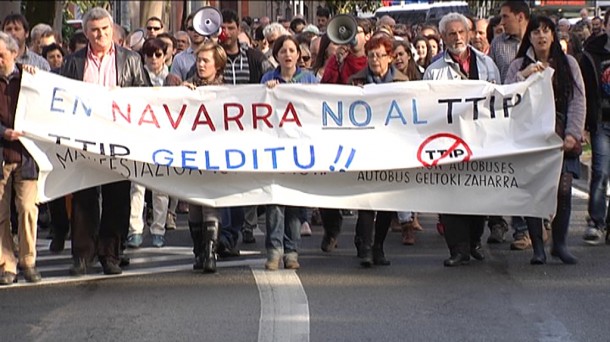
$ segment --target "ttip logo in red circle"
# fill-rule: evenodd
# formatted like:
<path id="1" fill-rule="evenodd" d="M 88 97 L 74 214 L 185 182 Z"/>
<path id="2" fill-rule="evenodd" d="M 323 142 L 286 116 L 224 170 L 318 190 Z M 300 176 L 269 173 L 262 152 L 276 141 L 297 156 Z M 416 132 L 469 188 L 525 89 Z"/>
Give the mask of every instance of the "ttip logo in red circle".
<path id="1" fill-rule="evenodd" d="M 468 161 L 472 155 L 472 151 L 462 138 L 450 133 L 439 133 L 429 137 L 419 146 L 417 154 L 417 159 L 423 166 L 427 167 L 436 166 L 443 160 L 450 162 L 457 162 Z"/>

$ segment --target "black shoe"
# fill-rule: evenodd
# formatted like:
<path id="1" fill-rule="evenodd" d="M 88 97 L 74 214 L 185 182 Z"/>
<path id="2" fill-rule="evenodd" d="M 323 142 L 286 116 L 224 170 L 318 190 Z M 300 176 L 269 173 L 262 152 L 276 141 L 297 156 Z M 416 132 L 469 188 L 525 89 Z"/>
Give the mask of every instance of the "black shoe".
<path id="1" fill-rule="evenodd" d="M 122 270 L 118 264 L 118 263 L 113 262 L 109 261 L 101 261 L 103 272 L 104 274 L 109 275 L 115 275 L 122 274 Z"/>
<path id="2" fill-rule="evenodd" d="M 120 255 L 119 260 L 119 267 L 125 267 L 130 265 L 130 258 L 124 255 Z"/>
<path id="3" fill-rule="evenodd" d="M 462 253 L 457 253 L 453 255 L 448 259 L 444 260 L 444 266 L 448 267 L 452 267 L 462 265 L 468 264 L 470 259 L 471 258 L 467 255 L 463 255 Z"/>
<path id="4" fill-rule="evenodd" d="M 475 246 L 471 248 L 470 253 L 470 254 L 473 258 L 477 260 L 482 261 L 485 259 L 485 255 L 483 254 L 482 249 L 480 244 L 476 244 Z"/>
<path id="5" fill-rule="evenodd" d="M 203 258 L 200 256 L 196 256 L 193 265 L 193 270 L 200 271 L 198 270 L 203 270 Z"/>
<path id="6" fill-rule="evenodd" d="M 70 268 L 69 270 L 69 274 L 73 276 L 81 276 L 87 274 L 87 273 L 89 266 L 85 260 L 86 259 L 80 258 L 76 258 L 78 259 L 75 259 L 73 264 Z"/>
<path id="7" fill-rule="evenodd" d="M 337 241 L 335 237 L 328 236 L 327 234 L 324 234 L 322 241 L 321 246 L 322 251 L 327 252 L 332 252 L 337 246 Z"/>
<path id="8" fill-rule="evenodd" d="M 372 267 L 373 263 L 373 254 L 371 248 L 361 247 L 358 253 L 362 255 L 360 265 L 363 267 L 368 268 Z"/>
<path id="9" fill-rule="evenodd" d="M 27 283 L 36 283 L 41 281 L 41 276 L 39 272 L 37 271 L 36 267 L 30 267 L 28 268 L 24 268 L 22 271 L 24 277 Z"/>
<path id="10" fill-rule="evenodd" d="M 13 273 L 9 272 L 3 272 L 0 276 L 0 285 L 3 286 L 10 285 L 17 282 L 17 275 Z"/>
<path id="11" fill-rule="evenodd" d="M 215 253 L 211 253 L 213 254 L 209 256 L 204 259 L 202 267 L 204 273 L 215 273 L 217 270 L 216 263 L 217 259 Z"/>
<path id="12" fill-rule="evenodd" d="M 546 256 L 542 255 L 543 256 L 538 255 L 534 255 L 530 261 L 530 264 L 533 265 L 542 265 L 546 263 Z"/>
<path id="13" fill-rule="evenodd" d="M 383 250 L 373 247 L 373 263 L 374 265 L 387 266 L 391 264 L 391 262 L 385 258 L 385 256 Z"/>
<path id="14" fill-rule="evenodd" d="M 229 241 L 224 237 L 220 237 L 218 241 L 218 246 L 217 250 L 218 254 L 219 257 L 224 258 L 236 257 L 240 256 L 240 250 L 230 245 Z"/>
<path id="15" fill-rule="evenodd" d="M 256 240 L 254 236 L 252 228 L 243 228 L 242 231 L 242 239 L 243 243 L 247 244 L 251 244 L 256 242 Z"/>
<path id="16" fill-rule="evenodd" d="M 578 260 L 575 256 L 571 254 L 565 246 L 561 247 L 556 247 L 556 246 L 552 248 L 550 253 L 552 257 L 559 258 L 563 263 L 568 264 L 577 264 Z"/>
<path id="17" fill-rule="evenodd" d="M 54 253 L 55 254 L 59 253 L 63 251 L 65 247 L 65 238 L 53 237 L 49 247 L 50 252 Z"/>

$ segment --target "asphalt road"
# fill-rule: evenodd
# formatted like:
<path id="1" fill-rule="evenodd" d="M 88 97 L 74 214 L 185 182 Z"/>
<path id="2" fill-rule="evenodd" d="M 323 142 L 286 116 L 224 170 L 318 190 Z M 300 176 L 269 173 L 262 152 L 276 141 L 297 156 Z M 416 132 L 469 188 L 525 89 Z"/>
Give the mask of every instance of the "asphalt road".
<path id="1" fill-rule="evenodd" d="M 313 237 L 304 237 L 300 260 L 302 268 L 297 271 L 267 272 L 263 270 L 264 254 L 262 233 L 258 232 L 256 245 L 242 245 L 245 256 L 228 261 L 221 261 L 218 274 L 206 275 L 192 272 L 188 233 L 183 217 L 178 230 L 167 233 L 170 248 L 156 249 L 147 247 L 130 252 L 133 263 L 121 277 L 89 276 L 76 280 L 65 276 L 69 265 L 69 250 L 58 256 L 51 256 L 44 250 L 48 241 L 41 240 L 39 264 L 45 281 L 34 286 L 21 283 L 0 289 L 0 341 L 364 341 L 609 341 L 610 271 L 609 246 L 585 247 L 580 238 L 585 229 L 586 199 L 575 195 L 569 244 L 571 249 L 580 259 L 579 265 L 567 266 L 552 258 L 546 266 L 529 266 L 531 251 L 509 251 L 509 241 L 499 245 L 484 245 L 487 260 L 455 268 L 444 268 L 442 262 L 448 254 L 443 238 L 435 231 L 436 215 L 422 215 L 424 231 L 418 233 L 416 246 L 401 246 L 399 233 L 390 233 L 386 242 L 386 252 L 392 266 L 364 269 L 359 266 L 352 240 L 355 216 L 346 218 L 338 250 L 328 255 L 319 249 L 322 228 L 315 225 Z"/>

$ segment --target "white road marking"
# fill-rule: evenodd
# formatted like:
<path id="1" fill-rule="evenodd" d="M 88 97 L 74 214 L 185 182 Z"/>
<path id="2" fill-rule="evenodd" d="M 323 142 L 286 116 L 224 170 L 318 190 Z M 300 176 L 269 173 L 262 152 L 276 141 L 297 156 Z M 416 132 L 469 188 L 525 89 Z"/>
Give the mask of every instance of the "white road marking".
<path id="1" fill-rule="evenodd" d="M 188 263 L 176 265 L 164 266 L 154 266 L 146 268 L 131 270 L 128 267 L 124 269 L 122 274 L 118 275 L 88 274 L 80 277 L 68 276 L 44 278 L 44 274 L 41 282 L 37 283 L 27 283 L 21 278 L 19 283 L 8 286 L 0 286 L 0 290 L 25 287 L 44 286 L 54 284 L 64 284 L 84 282 L 125 277 L 137 276 L 185 271 L 192 270 L 192 260 L 188 258 Z M 266 259 L 260 258 L 254 259 L 227 261 L 217 261 L 217 268 L 224 268 L 246 266 L 262 266 Z M 67 274 L 69 266 L 64 264 L 61 268 L 56 267 L 40 268 L 38 270 L 45 270 L 49 273 L 49 270 L 64 270 Z M 177 258 L 170 256 L 164 256 L 164 258 Z M 151 257 L 151 259 L 156 257 Z"/>
<path id="2" fill-rule="evenodd" d="M 588 193 L 578 189 L 574 187 L 572 187 L 572 192 L 573 196 L 574 196 L 580 199 L 587 199 L 589 198 L 589 194 Z"/>
<path id="3" fill-rule="evenodd" d="M 258 342 L 283 341 L 299 341 L 308 342 L 310 329 L 309 318 L 309 312 L 307 296 L 298 276 L 294 270 L 288 270 L 268 271 L 258 268 L 252 268 L 252 272 L 256 281 L 260 296 L 261 304 L 261 314 L 259 322 Z"/>

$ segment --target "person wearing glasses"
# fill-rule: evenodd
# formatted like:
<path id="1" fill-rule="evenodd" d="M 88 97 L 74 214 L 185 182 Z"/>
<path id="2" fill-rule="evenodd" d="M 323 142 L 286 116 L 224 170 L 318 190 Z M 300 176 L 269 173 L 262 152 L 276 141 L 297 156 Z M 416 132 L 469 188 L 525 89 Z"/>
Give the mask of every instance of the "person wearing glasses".
<path id="1" fill-rule="evenodd" d="M 167 49 L 167 45 L 161 38 L 149 38 L 144 43 L 141 52 L 144 57 L 144 65 L 153 86 L 163 86 L 169 73 L 168 68 L 165 64 L 165 57 Z M 132 182 L 131 185 L 131 197 L 129 229 L 126 245 L 131 248 L 139 248 L 143 242 L 143 238 L 144 223 L 143 216 L 145 192 L 145 186 Z M 169 198 L 167 194 L 152 190 L 152 221 L 149 228 L 152 240 L 152 246 L 160 248 L 165 246 L 165 228 L 168 211 Z"/>
<path id="2" fill-rule="evenodd" d="M 155 38 L 160 34 L 164 32 L 164 27 L 163 23 L 160 18 L 156 17 L 153 16 L 148 19 L 146 23 L 146 37 L 147 39 L 151 38 Z"/>
<path id="3" fill-rule="evenodd" d="M 468 20 L 464 15 L 457 13 L 449 13 L 443 17 L 439 23 L 440 32 L 446 48 L 439 59 L 429 65 L 424 74 L 423 80 L 481 80 L 493 83 L 501 84 L 500 72 L 491 58 L 469 45 L 469 27 Z M 441 222 L 445 228 L 444 235 L 451 256 L 443 262 L 446 267 L 453 267 L 468 263 L 471 256 L 477 260 L 482 261 L 485 257 L 481 250 L 481 237 L 484 231 L 485 221 L 485 216 L 474 215 L 441 214 Z"/>
<path id="4" fill-rule="evenodd" d="M 189 73 L 195 64 L 196 57 L 195 52 L 205 40 L 205 36 L 201 35 L 195 31 L 193 24 L 193 18 L 196 12 L 193 12 L 187 17 L 186 22 L 187 33 L 190 39 L 190 46 L 185 50 L 177 54 L 175 57 L 170 70 L 170 73 L 177 75 L 182 80 L 186 80 L 191 76 Z"/>
<path id="5" fill-rule="evenodd" d="M 395 82 L 409 81 L 409 78 L 395 67 L 392 63 L 394 56 L 392 39 L 386 35 L 377 35 L 369 40 L 365 46 L 365 54 L 367 58 L 367 65 L 360 71 L 351 76 L 348 81 L 351 85 L 362 86 L 366 84 L 379 84 Z M 356 235 L 360 237 L 361 243 L 358 254 L 361 258 L 360 264 L 364 267 L 371 267 L 373 264 L 386 266 L 391 263 L 385 258 L 383 248 L 384 242 L 388 232 L 392 218 L 396 214 L 392 211 L 359 210 L 356 228 Z M 375 231 L 373 243 L 373 230 Z"/>

